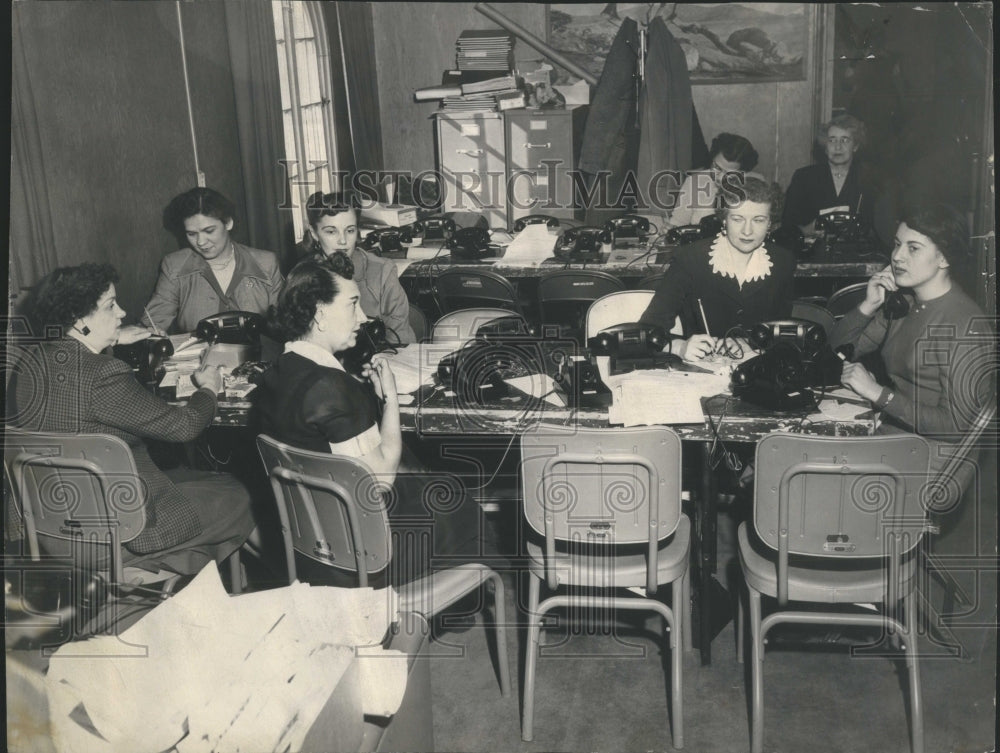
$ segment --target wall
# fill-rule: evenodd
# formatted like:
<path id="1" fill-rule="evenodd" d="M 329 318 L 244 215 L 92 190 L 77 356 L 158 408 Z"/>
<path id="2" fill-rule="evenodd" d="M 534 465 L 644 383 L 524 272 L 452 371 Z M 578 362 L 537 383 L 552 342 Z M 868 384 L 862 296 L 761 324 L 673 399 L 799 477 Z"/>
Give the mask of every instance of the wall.
<path id="1" fill-rule="evenodd" d="M 454 67 L 455 40 L 464 29 L 496 28 L 495 24 L 474 9 L 474 3 L 379 3 L 373 5 L 378 83 L 386 168 L 417 170 L 434 168 L 433 126 L 430 117 L 437 107 L 437 102 L 413 103 L 413 90 L 439 84 L 442 71 Z M 813 66 L 807 63 L 807 81 L 732 85 L 700 85 L 693 87 L 694 100 L 707 142 L 721 131 L 735 131 L 751 139 L 760 154 L 759 171 L 786 184 L 796 168 L 810 161 L 814 83 Z M 539 3 L 498 3 L 494 7 L 541 38 L 545 38 L 545 7 Z M 519 40 L 515 46 L 515 57 L 520 61 L 541 59 L 540 54 Z"/>
<path id="2" fill-rule="evenodd" d="M 44 180 L 50 197 L 56 257 L 61 266 L 95 260 L 111 262 L 120 271 L 119 300 L 134 321 L 153 290 L 160 258 L 178 245 L 161 226 L 161 211 L 172 196 L 196 184 L 182 73 L 175 3 L 131 3 L 46 2 L 16 4 L 16 28 L 22 33 L 44 160 Z M 182 9 L 201 166 L 210 185 L 232 197 L 240 215 L 245 216 L 228 51 L 222 3 L 182 3 Z"/>

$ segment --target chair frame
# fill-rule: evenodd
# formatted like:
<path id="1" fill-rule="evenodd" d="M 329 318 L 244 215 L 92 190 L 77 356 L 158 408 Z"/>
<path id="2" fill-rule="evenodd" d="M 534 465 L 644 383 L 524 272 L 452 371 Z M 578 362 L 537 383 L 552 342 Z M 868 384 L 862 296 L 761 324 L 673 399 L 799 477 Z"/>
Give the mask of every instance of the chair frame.
<path id="1" fill-rule="evenodd" d="M 562 323 L 550 321 L 546 314 L 546 303 L 573 303 L 581 305 L 585 304 L 589 307 L 594 301 L 614 292 L 620 292 L 625 290 L 625 286 L 621 279 L 603 271 L 586 269 L 588 270 L 560 270 L 549 273 L 540 278 L 538 282 L 537 300 L 541 327 Z M 558 284 L 563 280 L 592 281 L 595 286 L 606 286 L 611 289 L 594 296 L 578 295 L 552 295 L 552 287 L 558 288 Z"/>
<path id="2" fill-rule="evenodd" d="M 443 315 L 467 308 L 475 308 L 481 306 L 464 306 L 454 305 L 454 299 L 463 297 L 470 301 L 481 300 L 483 308 L 505 308 L 505 304 L 509 304 L 509 312 L 524 315 L 518 296 L 517 290 L 513 283 L 505 277 L 488 269 L 477 270 L 455 269 L 446 269 L 436 276 L 434 285 Z M 449 290 L 454 279 L 456 285 L 462 277 L 470 278 L 474 277 L 486 282 L 498 288 L 508 295 L 510 299 L 497 297 L 483 296 L 480 300 L 476 295 L 466 296 L 457 296 L 454 290 Z"/>
<path id="3" fill-rule="evenodd" d="M 852 307 L 844 312 L 839 314 L 835 312 L 835 307 L 841 299 L 851 296 L 863 290 L 867 287 L 867 282 L 857 282 L 839 289 L 830 295 L 826 304 L 827 309 L 835 319 L 841 319 Z"/>
<path id="4" fill-rule="evenodd" d="M 760 753 L 763 749 L 763 661 L 766 636 L 771 628 L 781 623 L 880 627 L 902 637 L 909 678 L 911 710 L 910 729 L 914 753 L 923 752 L 922 696 L 920 686 L 916 627 L 915 568 L 911 559 L 904 569 L 903 560 L 918 547 L 927 527 L 923 513 L 930 448 L 925 439 L 915 435 L 853 438 L 860 452 L 863 443 L 892 443 L 911 456 L 905 461 L 913 467 L 899 468 L 884 462 L 848 462 L 844 442 L 853 443 L 851 439 L 823 437 L 790 437 L 786 434 L 770 434 L 758 443 L 753 519 L 762 542 L 777 553 L 773 586 L 779 610 L 762 618 L 762 594 L 745 578 L 750 611 L 751 671 L 751 752 Z M 834 543 L 826 552 L 800 550 L 795 553 L 817 560 L 851 558 L 878 566 L 861 572 L 859 582 L 853 585 L 855 595 L 866 586 L 861 584 L 887 565 L 881 601 L 885 610 L 879 614 L 857 614 L 787 609 L 790 599 L 790 536 L 793 481 L 804 476 L 879 478 L 892 479 L 891 504 L 881 504 L 880 510 L 889 512 L 878 516 L 880 538 L 859 541 L 860 554 L 838 554 Z M 775 493 L 772 475 L 761 481 L 763 456 L 775 444 L 776 451 L 789 441 L 804 442 L 825 460 L 794 460 L 776 463 L 780 473 L 777 489 L 777 520 L 763 521 L 761 495 Z M 871 598 L 850 598 L 852 584 L 837 582 L 838 598 L 830 596 L 830 603 L 857 603 Z M 737 629 L 737 660 L 742 662 L 743 604 L 740 600 Z M 747 560 L 745 533 L 740 534 L 740 558 L 746 576 Z M 805 485 L 795 498 L 794 505 L 805 505 Z M 794 521 L 795 529 L 806 534 L 810 530 L 804 522 Z M 773 525 L 777 533 L 777 547 L 774 542 L 774 530 L 765 533 L 761 525 Z M 816 570 L 812 577 L 821 578 L 823 570 Z M 754 573 L 754 580 L 771 576 Z M 837 445 L 833 453 L 823 445 Z M 780 457 L 793 456 L 788 452 L 779 452 Z M 842 501 L 847 491 L 841 483 Z M 808 599 L 804 603 L 827 603 Z M 902 601 L 902 614 L 896 611 Z M 821 583 L 820 588 L 834 589 Z"/>
<path id="5" fill-rule="evenodd" d="M 667 444 L 655 461 L 646 455 L 601 447 L 593 452 L 572 449 L 546 458 L 539 471 L 537 460 L 526 458 L 522 466 L 522 480 L 526 519 L 529 525 L 545 538 L 540 563 L 533 562 L 529 581 L 528 640 L 525 663 L 522 740 L 533 740 L 534 693 L 537 657 L 542 619 L 547 612 L 558 607 L 578 606 L 656 612 L 664 619 L 670 631 L 672 740 L 675 748 L 683 748 L 681 647 L 691 650 L 690 601 L 690 538 L 689 523 L 681 511 L 680 481 L 681 447 L 679 437 L 668 428 L 660 426 L 637 429 L 577 429 L 578 438 L 587 444 L 600 442 L 600 435 L 621 442 L 624 438 L 639 435 Z M 645 542 L 645 589 L 648 597 L 633 597 L 554 594 L 539 602 L 542 582 L 553 592 L 564 586 L 583 585 L 566 576 L 566 564 L 557 551 L 557 541 L 571 541 L 571 537 L 557 534 L 558 520 L 568 520 L 569 510 L 555 512 L 548 505 L 547 490 L 555 469 L 568 464 L 586 464 L 602 470 L 612 466 L 630 466 L 643 469 L 646 475 L 645 489 L 647 512 L 644 525 L 634 527 L 643 533 L 626 534 L 621 540 L 596 544 L 608 548 Z M 539 425 L 526 434 L 532 438 L 551 436 L 553 443 L 562 444 L 567 437 L 565 428 Z M 668 552 L 680 561 L 661 584 L 659 576 L 660 557 Z M 651 598 L 662 584 L 672 586 L 673 607 Z M 683 528 L 683 536 L 661 547 L 662 542 L 678 533 Z M 541 508 L 541 529 L 533 518 Z M 675 515 L 665 513 L 663 504 L 670 505 Z M 584 557 L 580 561 L 584 567 L 594 564 Z M 577 520 L 584 521 L 592 516 L 582 513 Z M 590 585 L 605 591 L 613 587 Z"/>

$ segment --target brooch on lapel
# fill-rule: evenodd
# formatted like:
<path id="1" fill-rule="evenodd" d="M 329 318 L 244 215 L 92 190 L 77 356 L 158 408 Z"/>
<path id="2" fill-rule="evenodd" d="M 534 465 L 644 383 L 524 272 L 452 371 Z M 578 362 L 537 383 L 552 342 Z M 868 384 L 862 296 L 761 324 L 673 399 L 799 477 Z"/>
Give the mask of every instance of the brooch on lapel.
<path id="1" fill-rule="evenodd" d="M 248 277 L 245 281 L 245 285 L 248 289 L 252 289 L 254 285 L 252 279 Z"/>

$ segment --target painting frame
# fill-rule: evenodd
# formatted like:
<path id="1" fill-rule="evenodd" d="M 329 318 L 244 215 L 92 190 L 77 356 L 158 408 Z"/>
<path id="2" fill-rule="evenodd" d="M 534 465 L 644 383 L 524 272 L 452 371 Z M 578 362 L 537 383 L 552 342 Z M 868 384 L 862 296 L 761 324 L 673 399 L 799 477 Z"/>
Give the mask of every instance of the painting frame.
<path id="1" fill-rule="evenodd" d="M 806 3 L 770 3 L 735 2 L 731 3 L 576 3 L 546 4 L 546 34 L 549 45 L 599 78 L 605 58 L 620 24 L 626 17 L 635 19 L 642 27 L 659 15 L 684 50 L 692 85 L 765 83 L 808 80 L 812 41 L 811 6 Z M 567 83 L 576 79 L 559 70 L 556 83 Z"/>

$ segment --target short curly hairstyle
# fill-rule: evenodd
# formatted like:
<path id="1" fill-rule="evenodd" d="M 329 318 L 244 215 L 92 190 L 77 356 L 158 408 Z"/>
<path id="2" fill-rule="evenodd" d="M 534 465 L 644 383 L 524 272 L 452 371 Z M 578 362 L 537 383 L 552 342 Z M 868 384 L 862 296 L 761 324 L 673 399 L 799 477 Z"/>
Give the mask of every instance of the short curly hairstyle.
<path id="1" fill-rule="evenodd" d="M 214 189 L 203 187 L 196 187 L 174 197 L 164 209 L 162 217 L 163 227 L 169 232 L 181 238 L 185 236 L 184 220 L 199 214 L 217 219 L 224 223 L 235 219 L 235 206 L 230 200 Z"/>
<path id="2" fill-rule="evenodd" d="M 736 173 L 732 173 L 725 176 L 720 190 L 721 206 L 716 212 L 717 216 L 724 222 L 729 211 L 738 207 L 746 201 L 768 204 L 770 217 L 772 223 L 779 221 L 783 207 L 784 193 L 780 185 L 775 182 L 768 182 L 760 178 Z"/>
<path id="3" fill-rule="evenodd" d="M 316 192 L 309 197 L 306 202 L 306 214 L 309 225 L 315 228 L 323 216 L 334 216 L 353 209 L 356 213 L 360 208 L 360 204 L 356 196 L 349 194 Z"/>
<path id="4" fill-rule="evenodd" d="M 721 155 L 725 160 L 739 163 L 739 170 L 750 171 L 757 165 L 759 157 L 758 153 L 749 140 L 742 136 L 725 132 L 717 135 L 712 141 L 709 151 L 710 163 L 716 156 Z"/>
<path id="5" fill-rule="evenodd" d="M 900 223 L 904 223 L 911 229 L 928 237 L 937 247 L 954 271 L 963 268 L 972 261 L 969 245 L 969 232 L 966 220 L 956 209 L 939 201 L 912 205 L 904 209 L 899 219 Z"/>
<path id="6" fill-rule="evenodd" d="M 63 331 L 69 328 L 79 319 L 95 311 L 100 297 L 114 284 L 120 280 L 117 270 L 109 264 L 85 263 L 78 266 L 57 268 L 38 283 L 32 292 L 28 311 L 36 323 L 45 331 L 55 328 Z"/>
<path id="7" fill-rule="evenodd" d="M 852 115 L 844 113 L 833 116 L 829 122 L 821 124 L 816 134 L 816 143 L 821 148 L 825 146 L 828 136 L 829 128 L 836 127 L 846 130 L 850 132 L 859 150 L 867 144 L 867 134 L 864 122 Z"/>
<path id="8" fill-rule="evenodd" d="M 286 341 L 300 339 L 310 330 L 318 305 L 332 302 L 340 292 L 339 279 L 352 279 L 354 272 L 353 262 L 343 252 L 337 252 L 321 261 L 306 261 L 296 266 L 288 275 L 271 318 L 276 332 Z"/>

